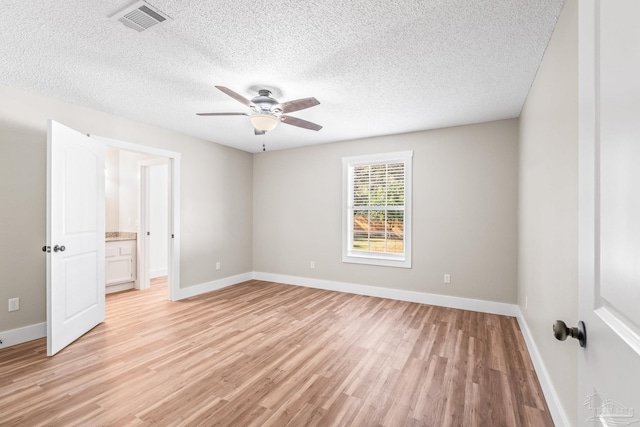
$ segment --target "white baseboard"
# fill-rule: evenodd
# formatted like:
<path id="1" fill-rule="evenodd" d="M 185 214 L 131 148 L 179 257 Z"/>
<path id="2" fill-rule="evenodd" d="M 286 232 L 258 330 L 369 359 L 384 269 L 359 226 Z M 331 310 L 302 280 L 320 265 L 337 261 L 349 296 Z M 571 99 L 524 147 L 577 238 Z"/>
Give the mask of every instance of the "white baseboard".
<path id="1" fill-rule="evenodd" d="M 258 272 L 253 272 L 254 279 L 334 291 L 413 302 L 461 309 L 496 314 L 516 317 L 519 312 L 518 305 L 512 304 L 434 294 L 364 285 L 300 277 Z"/>
<path id="2" fill-rule="evenodd" d="M 195 296 L 230 286 L 244 282 L 253 279 L 253 273 L 249 272 L 208 282 L 184 288 L 178 288 L 174 299 L 175 301 Z"/>
<path id="3" fill-rule="evenodd" d="M 20 328 L 6 331 L 0 331 L 0 340 L 3 342 L 0 345 L 0 349 L 16 345 L 33 340 L 46 337 L 47 333 L 46 328 L 46 321 L 41 323 L 35 324 Z"/>
<path id="4" fill-rule="evenodd" d="M 563 409 L 555 389 L 552 384 L 551 379 L 543 360 L 536 345 L 527 323 L 523 316 L 519 307 L 517 307 L 518 313 L 516 316 L 531 358 L 547 404 L 554 423 L 558 427 L 571 426 L 566 413 Z"/>
<path id="5" fill-rule="evenodd" d="M 133 289 L 135 288 L 134 282 L 128 282 L 119 284 L 111 285 L 106 285 L 105 288 L 105 294 L 108 294 Z"/>

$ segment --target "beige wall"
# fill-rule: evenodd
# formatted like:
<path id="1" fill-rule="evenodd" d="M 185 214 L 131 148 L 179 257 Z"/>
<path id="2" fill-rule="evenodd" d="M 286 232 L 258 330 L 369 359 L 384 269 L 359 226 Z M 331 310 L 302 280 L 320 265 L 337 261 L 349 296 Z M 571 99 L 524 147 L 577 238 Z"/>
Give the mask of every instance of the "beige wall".
<path id="1" fill-rule="evenodd" d="M 111 148 L 106 148 L 105 165 L 106 172 L 105 183 L 106 231 L 114 231 L 137 232 L 139 221 L 138 214 L 140 179 L 138 162 L 153 157 L 149 155 Z"/>
<path id="2" fill-rule="evenodd" d="M 577 345 L 556 341 L 552 334 L 552 325 L 557 318 L 574 325 L 579 321 L 577 301 L 578 223 L 578 53 L 577 0 L 567 0 L 520 118 L 520 155 L 519 262 L 518 301 L 564 410 L 572 424 L 576 426 L 577 364 Z"/>
<path id="3" fill-rule="evenodd" d="M 517 234 L 518 124 L 516 119 L 495 122 L 321 145 L 297 149 L 254 154 L 254 271 L 336 281 L 510 303 L 516 303 L 517 257 Z M 342 263 L 341 255 L 342 157 L 346 156 L 413 150 L 413 269 L 407 269 Z M 444 273 L 451 273 L 452 284 L 443 284 Z M 310 261 L 315 261 L 315 269 L 310 269 Z"/>
<path id="4" fill-rule="evenodd" d="M 0 236 L 4 244 L 0 246 L 0 332 L 46 321 L 45 298 L 45 255 L 39 250 L 45 241 L 46 157 L 46 133 L 47 119 L 53 119 L 82 132 L 182 153 L 181 196 L 181 287 L 187 287 L 234 275 L 250 272 L 252 268 L 252 155 L 248 153 L 152 126 L 0 85 L 0 198 L 3 207 L 0 211 Z M 20 297 L 20 311 L 9 313 L 5 310 L 7 298 Z M 222 262 L 223 269 L 215 271 L 215 264 L 218 260 Z"/>
<path id="5" fill-rule="evenodd" d="M 138 162 L 143 160 L 152 158 L 152 156 L 123 150 L 119 150 L 119 190 L 118 194 L 119 198 L 118 203 L 119 209 L 118 213 L 119 217 L 119 229 L 115 231 L 134 232 L 138 231 L 139 220 L 139 215 L 138 208 L 140 196 L 140 175 Z"/>

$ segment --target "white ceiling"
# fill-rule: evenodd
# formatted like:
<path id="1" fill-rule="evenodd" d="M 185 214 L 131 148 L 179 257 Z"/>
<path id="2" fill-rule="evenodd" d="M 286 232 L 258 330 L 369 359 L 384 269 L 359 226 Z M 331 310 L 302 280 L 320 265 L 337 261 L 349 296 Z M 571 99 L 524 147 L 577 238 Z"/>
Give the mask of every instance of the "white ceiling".
<path id="1" fill-rule="evenodd" d="M 135 1 L 128 0 L 79 1 L 75 0 L 4 0 L 0 9 L 0 83 L 170 129 L 251 152 L 261 151 L 263 141 L 270 150 L 518 117 L 562 7 L 563 0 L 340 0 L 311 2 L 307 0 L 150 0 L 150 4 L 169 15 L 173 21 L 140 34 L 107 17 Z M 249 98 L 256 95 L 248 90 L 252 86 L 265 85 L 281 89 L 280 101 L 315 96 L 321 105 L 290 114 L 325 126 L 317 132 L 282 124 L 264 136 L 255 136 L 247 117 L 198 117 L 197 112 L 245 112 L 249 109 L 213 87 L 225 86 Z"/>

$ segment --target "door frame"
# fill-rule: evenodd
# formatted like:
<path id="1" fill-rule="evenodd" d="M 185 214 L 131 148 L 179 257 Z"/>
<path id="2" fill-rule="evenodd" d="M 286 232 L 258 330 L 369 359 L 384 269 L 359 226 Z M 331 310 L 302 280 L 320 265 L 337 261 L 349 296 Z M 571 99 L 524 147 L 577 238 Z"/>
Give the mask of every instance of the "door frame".
<path id="1" fill-rule="evenodd" d="M 180 169 L 181 153 L 161 149 L 157 148 L 89 134 L 88 136 L 104 143 L 106 147 L 135 152 L 156 157 L 161 157 L 168 160 L 168 178 L 169 196 L 168 203 L 169 207 L 168 218 L 170 238 L 168 245 L 168 282 L 169 292 L 168 299 L 175 302 L 178 298 L 178 294 L 180 287 Z M 141 226 L 138 230 L 141 235 Z M 143 239 L 147 236 L 139 236 Z M 139 286 L 143 286 L 141 282 Z"/>

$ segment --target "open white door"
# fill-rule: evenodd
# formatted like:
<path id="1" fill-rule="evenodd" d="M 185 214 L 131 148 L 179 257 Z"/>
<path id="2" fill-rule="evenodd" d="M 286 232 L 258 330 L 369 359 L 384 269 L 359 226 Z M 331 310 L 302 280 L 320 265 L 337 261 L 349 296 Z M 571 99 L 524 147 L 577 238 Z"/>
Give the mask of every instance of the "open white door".
<path id="1" fill-rule="evenodd" d="M 580 170 L 579 243 L 580 256 L 579 313 L 586 325 L 587 345 L 578 354 L 578 425 L 602 425 L 607 426 L 640 425 L 640 24 L 640 0 L 580 0 L 579 8 L 580 144 L 579 166 Z"/>
<path id="2" fill-rule="evenodd" d="M 48 123 L 47 221 L 47 344 L 47 352 L 50 357 L 104 320 L 105 314 L 105 198 L 104 172 L 105 164 L 104 144 L 53 121 Z"/>
<path id="3" fill-rule="evenodd" d="M 139 283 L 138 288 L 142 290 L 150 288 L 150 279 L 155 277 L 166 276 L 168 271 L 168 247 L 171 234 L 168 224 L 168 219 L 171 215 L 169 206 L 170 190 L 168 183 L 168 158 L 162 157 L 138 162 L 140 178 L 140 191 L 139 210 L 140 226 L 138 236 L 138 249 Z"/>

